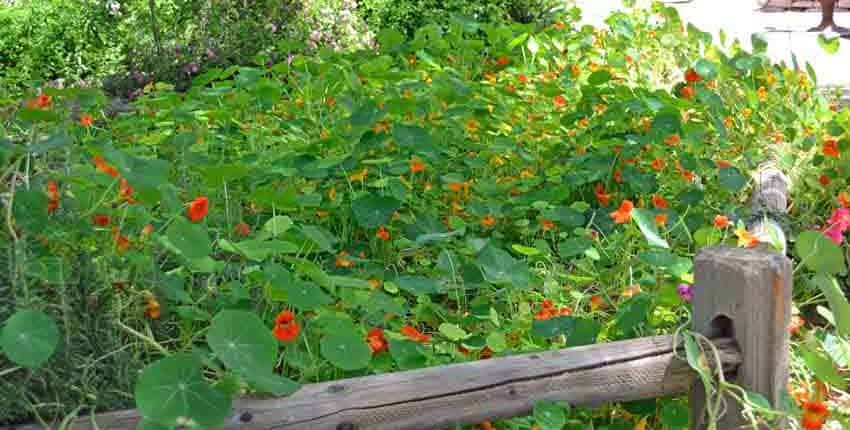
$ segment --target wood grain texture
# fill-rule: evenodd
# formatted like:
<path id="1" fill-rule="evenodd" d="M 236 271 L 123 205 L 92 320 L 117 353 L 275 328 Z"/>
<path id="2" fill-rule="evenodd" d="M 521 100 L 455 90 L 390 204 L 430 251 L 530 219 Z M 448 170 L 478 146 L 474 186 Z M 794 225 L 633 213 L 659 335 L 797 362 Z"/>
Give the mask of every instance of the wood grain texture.
<path id="1" fill-rule="evenodd" d="M 788 362 L 790 335 L 788 330 L 791 314 L 791 296 L 792 266 L 788 257 L 762 249 L 746 249 L 722 247 L 710 247 L 702 250 L 695 259 L 695 280 L 693 304 L 693 330 L 711 336 L 722 335 L 731 337 L 736 341 L 744 359 L 733 381 L 748 390 L 762 394 L 775 406 L 779 404 L 781 390 L 785 389 L 788 378 Z M 718 425 L 720 429 L 746 428 L 736 401 L 729 399 L 727 413 Z M 703 415 L 703 404 L 700 400 L 698 387 L 691 400 L 695 421 L 699 423 Z M 731 320 L 731 332 L 721 333 L 722 328 L 715 323 L 724 319 Z"/>
<path id="2" fill-rule="evenodd" d="M 577 406 L 590 406 L 613 401 L 627 401 L 687 393 L 694 383 L 695 376 L 687 365 L 674 357 L 672 336 L 657 336 L 553 351 L 512 356 L 418 370 L 362 377 L 308 385 L 289 397 L 276 399 L 243 399 L 236 402 L 233 415 L 223 429 L 234 430 L 332 429 L 347 430 L 361 429 L 380 430 L 431 429 L 448 428 L 458 424 L 474 424 L 487 420 L 527 414 L 538 400 L 564 401 Z M 93 430 L 92 420 L 100 429 L 127 430 L 134 429 L 139 419 L 135 411 L 119 411 L 80 419 L 72 426 L 72 430 Z M 716 343 L 722 354 L 721 360 L 725 369 L 735 371 L 742 359 L 732 339 L 716 339 Z M 15 430 L 35 430 L 35 426 L 22 426 Z"/>

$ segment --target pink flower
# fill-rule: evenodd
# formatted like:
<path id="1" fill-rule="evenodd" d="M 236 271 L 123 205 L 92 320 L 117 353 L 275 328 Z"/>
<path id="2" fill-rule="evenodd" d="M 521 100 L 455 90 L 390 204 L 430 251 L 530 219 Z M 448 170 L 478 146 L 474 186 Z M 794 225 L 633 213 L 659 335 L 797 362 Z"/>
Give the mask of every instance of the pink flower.
<path id="1" fill-rule="evenodd" d="M 842 243 L 844 234 L 850 227 L 850 209 L 842 207 L 835 210 L 832 215 L 827 224 L 827 227 L 824 231 L 825 236 L 834 242 L 839 245 Z"/>

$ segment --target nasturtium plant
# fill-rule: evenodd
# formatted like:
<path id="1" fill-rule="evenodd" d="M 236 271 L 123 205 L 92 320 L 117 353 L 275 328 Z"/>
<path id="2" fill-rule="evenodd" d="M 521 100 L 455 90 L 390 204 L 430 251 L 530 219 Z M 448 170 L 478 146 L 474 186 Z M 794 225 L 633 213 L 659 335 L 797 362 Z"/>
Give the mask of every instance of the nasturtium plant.
<path id="1" fill-rule="evenodd" d="M 0 346 L 8 358 L 16 364 L 30 368 L 37 368 L 43 365 L 54 353 L 59 343 L 59 330 L 51 317 L 39 311 L 33 310 L 19 310 L 6 320 L 0 333 Z"/>
<path id="2" fill-rule="evenodd" d="M 136 382 L 135 391 L 136 406 L 145 420 L 170 428 L 190 423 L 201 428 L 208 428 L 220 425 L 231 412 L 231 398 L 211 386 L 205 379 L 202 372 L 202 363 L 198 356 L 188 353 L 178 353 L 155 362 L 144 369 Z"/>
<path id="3" fill-rule="evenodd" d="M 214 317 L 207 333 L 207 341 L 211 350 L 228 368 L 241 372 L 249 372 L 264 368 L 270 372 L 276 361 L 278 348 L 277 343 L 269 330 L 256 314 L 247 311 L 231 310 L 223 310 Z"/>
<path id="4" fill-rule="evenodd" d="M 824 234 L 814 231 L 805 231 L 796 238 L 795 252 L 802 264 L 815 273 L 830 275 L 842 273 L 846 270 L 844 253 L 838 245 L 828 239 Z"/>
<path id="5" fill-rule="evenodd" d="M 343 370 L 350 371 L 362 369 L 368 366 L 371 359 L 371 353 L 369 347 L 362 341 L 365 337 L 352 330 L 340 330 L 327 334 L 321 341 L 321 352 L 323 357 L 336 367 Z"/>

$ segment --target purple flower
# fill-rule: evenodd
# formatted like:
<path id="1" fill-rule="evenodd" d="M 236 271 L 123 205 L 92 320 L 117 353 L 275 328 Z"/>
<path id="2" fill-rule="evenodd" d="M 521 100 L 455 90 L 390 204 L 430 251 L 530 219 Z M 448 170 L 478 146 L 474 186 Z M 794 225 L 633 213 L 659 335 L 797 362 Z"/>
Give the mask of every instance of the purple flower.
<path id="1" fill-rule="evenodd" d="M 678 284 L 677 290 L 678 294 L 683 301 L 689 302 L 693 299 L 693 295 L 692 286 L 686 283 Z"/>

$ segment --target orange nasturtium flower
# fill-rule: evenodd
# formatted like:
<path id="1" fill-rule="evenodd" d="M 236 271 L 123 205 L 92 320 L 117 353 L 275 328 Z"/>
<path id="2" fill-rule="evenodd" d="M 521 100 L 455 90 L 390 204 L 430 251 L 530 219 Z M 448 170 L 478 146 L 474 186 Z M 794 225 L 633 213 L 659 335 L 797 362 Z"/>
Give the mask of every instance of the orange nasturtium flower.
<path id="1" fill-rule="evenodd" d="M 79 119 L 79 124 L 84 127 L 90 127 L 93 123 L 94 119 L 92 115 L 88 113 L 84 113 Z"/>
<path id="2" fill-rule="evenodd" d="M 287 342 L 295 340 L 298 336 L 300 332 L 300 325 L 295 319 L 295 314 L 291 311 L 282 311 L 276 316 L 275 323 L 272 333 L 280 342 Z"/>
<path id="3" fill-rule="evenodd" d="M 608 206 L 610 202 L 610 196 L 606 192 L 602 184 L 597 184 L 594 191 L 597 200 L 601 206 Z"/>
<path id="4" fill-rule="evenodd" d="M 507 56 L 501 56 L 496 59 L 496 61 L 497 65 L 501 67 L 507 66 L 509 64 L 510 60 Z"/>
<path id="5" fill-rule="evenodd" d="M 831 178 L 827 175 L 821 175 L 818 180 L 819 180 L 819 183 L 824 186 L 828 186 L 831 182 Z"/>
<path id="6" fill-rule="evenodd" d="M 119 180 L 119 196 L 129 204 L 133 204 L 136 202 L 133 196 L 134 192 L 134 187 L 130 186 L 128 182 L 124 177 Z"/>
<path id="7" fill-rule="evenodd" d="M 478 427 L 479 427 L 479 430 L 496 430 L 496 429 L 490 421 L 485 421 L 481 423 L 480 423 Z"/>
<path id="8" fill-rule="evenodd" d="M 400 328 L 400 333 L 406 337 L 414 341 L 421 343 L 425 343 L 431 341 L 431 336 L 424 334 L 414 327 L 410 325 L 406 325 Z"/>
<path id="9" fill-rule="evenodd" d="M 376 233 L 376 237 L 384 241 L 388 241 L 391 239 L 391 235 L 389 231 L 388 232 L 384 226 L 380 226 Z"/>
<path id="10" fill-rule="evenodd" d="M 554 230 L 556 226 L 554 222 L 550 220 L 546 219 L 542 219 L 540 222 L 543 231 L 549 231 Z"/>
<path id="11" fill-rule="evenodd" d="M 719 160 L 715 163 L 718 168 L 727 168 L 732 166 L 732 165 L 729 161 L 723 160 Z"/>
<path id="12" fill-rule="evenodd" d="M 754 236 L 748 231 L 744 228 L 739 228 L 735 230 L 735 234 L 738 238 L 738 246 L 741 247 L 752 248 L 756 247 L 760 243 L 757 237 Z"/>
<path id="13" fill-rule="evenodd" d="M 147 298 L 146 307 L 145 305 L 144 315 L 149 318 L 155 320 L 160 318 L 161 314 L 161 307 L 159 303 L 154 296 L 150 295 Z"/>
<path id="14" fill-rule="evenodd" d="M 663 159 L 659 158 L 657 158 L 652 161 L 651 165 L 652 169 L 656 171 L 660 171 L 664 169 L 666 167 L 666 163 Z"/>
<path id="15" fill-rule="evenodd" d="M 762 86 L 758 88 L 757 92 L 757 96 L 759 100 L 763 102 L 767 100 L 768 96 L 768 92 L 766 88 Z"/>
<path id="16" fill-rule="evenodd" d="M 101 156 L 97 155 L 93 157 L 92 161 L 95 165 L 97 170 L 110 176 L 116 179 L 119 175 L 119 172 L 115 168 L 105 161 L 105 159 Z"/>
<path id="17" fill-rule="evenodd" d="M 496 221 L 495 217 L 491 216 L 493 215 L 488 214 L 481 218 L 481 224 L 485 227 L 489 228 L 495 225 Z"/>
<path id="18" fill-rule="evenodd" d="M 110 223 L 110 216 L 101 214 L 97 214 L 92 216 L 92 224 L 97 226 L 104 227 L 108 226 Z"/>
<path id="19" fill-rule="evenodd" d="M 616 211 L 610 213 L 610 217 L 613 219 L 616 224 L 621 224 L 628 223 L 631 219 L 631 212 L 634 207 L 633 203 L 629 200 L 624 200 Z"/>
<path id="20" fill-rule="evenodd" d="M 666 225 L 668 220 L 668 215 L 665 213 L 659 213 L 655 215 L 654 220 L 656 225 L 660 227 Z"/>
<path id="21" fill-rule="evenodd" d="M 681 88 L 679 93 L 682 98 L 687 99 L 689 100 L 693 98 L 695 94 L 695 90 L 693 86 L 689 85 L 686 85 Z"/>
<path id="22" fill-rule="evenodd" d="M 52 100 L 51 96 L 44 94 L 39 94 L 34 100 L 33 104 L 36 108 L 43 109 L 49 108 L 52 104 Z"/>
<path id="23" fill-rule="evenodd" d="M 693 68 L 689 68 L 685 73 L 684 77 L 687 82 L 692 83 L 699 81 L 701 77 L 698 72 L 696 72 Z"/>
<path id="24" fill-rule="evenodd" d="M 415 157 L 409 161 L 409 166 L 411 173 L 415 174 L 416 173 L 422 172 L 426 170 L 426 166 L 419 158 Z"/>
<path id="25" fill-rule="evenodd" d="M 674 146 L 678 145 L 681 141 L 681 139 L 680 134 L 676 133 L 669 136 L 665 139 L 664 143 L 670 146 Z"/>
<path id="26" fill-rule="evenodd" d="M 348 253 L 344 251 L 340 252 L 335 260 L 335 266 L 343 268 L 349 268 L 354 265 L 354 261 L 348 259 Z"/>
<path id="27" fill-rule="evenodd" d="M 657 195 L 653 195 L 651 199 L 653 206 L 658 209 L 665 209 L 669 207 L 669 205 L 667 201 L 661 196 Z"/>
<path id="28" fill-rule="evenodd" d="M 125 236 L 115 227 L 113 230 L 113 235 L 116 248 L 116 251 L 120 254 L 124 253 L 129 249 L 131 244 L 129 239 Z"/>
<path id="29" fill-rule="evenodd" d="M 556 109 L 564 108 L 567 104 L 567 99 L 562 95 L 560 94 L 553 97 L 553 104 Z"/>
<path id="30" fill-rule="evenodd" d="M 234 232 L 236 235 L 244 237 L 249 235 L 251 231 L 251 229 L 249 225 L 243 221 L 244 222 L 239 222 L 234 228 Z"/>
<path id="31" fill-rule="evenodd" d="M 332 96 L 327 96 L 324 101 L 326 106 L 331 107 L 335 106 L 336 104 L 336 99 Z"/>
<path id="32" fill-rule="evenodd" d="M 727 228 L 730 224 L 729 218 L 727 216 L 723 215 L 717 215 L 714 220 L 714 225 L 716 228 L 723 229 Z"/>
<path id="33" fill-rule="evenodd" d="M 524 74 L 519 74 L 517 77 L 518 81 L 524 84 L 526 84 L 530 82 L 530 78 L 526 75 Z"/>
<path id="34" fill-rule="evenodd" d="M 604 300 L 601 296 L 597 295 L 593 295 L 590 299 L 590 307 L 591 311 L 595 311 L 604 307 L 605 307 L 606 304 Z"/>
<path id="35" fill-rule="evenodd" d="M 209 207 L 209 202 L 208 198 L 203 196 L 195 198 L 192 202 L 190 202 L 187 208 L 187 217 L 193 222 L 198 222 L 202 220 L 207 215 Z"/>
<path id="36" fill-rule="evenodd" d="M 366 340 L 371 351 L 372 355 L 376 355 L 382 352 L 385 352 L 389 350 L 388 340 L 385 338 L 383 329 L 379 328 L 373 328 L 368 331 Z"/>
<path id="37" fill-rule="evenodd" d="M 837 158 L 841 155 L 840 154 L 836 140 L 831 139 L 824 142 L 823 151 L 823 155 L 830 157 Z"/>
<path id="38" fill-rule="evenodd" d="M 51 180 L 47 182 L 48 208 L 48 213 L 52 213 L 56 211 L 59 207 L 60 193 L 59 195 L 58 186 L 55 181 Z"/>

